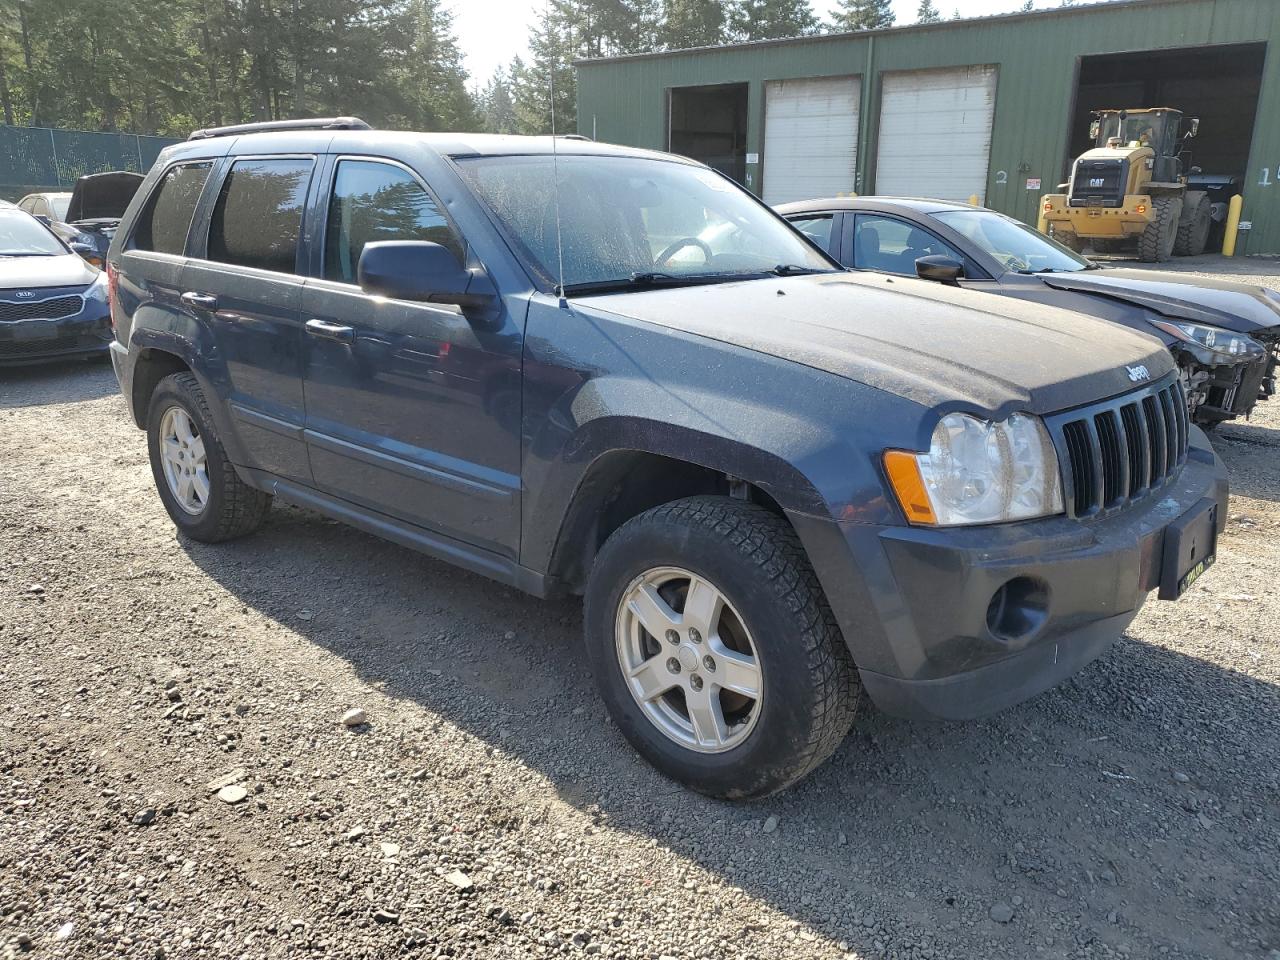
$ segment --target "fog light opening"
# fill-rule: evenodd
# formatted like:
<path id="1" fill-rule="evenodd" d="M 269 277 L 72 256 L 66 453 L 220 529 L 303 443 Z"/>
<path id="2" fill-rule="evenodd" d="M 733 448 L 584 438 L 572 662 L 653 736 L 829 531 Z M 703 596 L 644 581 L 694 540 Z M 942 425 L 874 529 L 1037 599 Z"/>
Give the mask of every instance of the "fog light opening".
<path id="1" fill-rule="evenodd" d="M 988 629 L 995 638 L 1006 643 L 1015 643 L 1027 641 L 1038 631 L 1047 619 L 1049 592 L 1047 584 L 1037 579 L 1029 577 L 1016 577 L 1003 585 L 994 593 L 989 603 L 986 617 Z"/>

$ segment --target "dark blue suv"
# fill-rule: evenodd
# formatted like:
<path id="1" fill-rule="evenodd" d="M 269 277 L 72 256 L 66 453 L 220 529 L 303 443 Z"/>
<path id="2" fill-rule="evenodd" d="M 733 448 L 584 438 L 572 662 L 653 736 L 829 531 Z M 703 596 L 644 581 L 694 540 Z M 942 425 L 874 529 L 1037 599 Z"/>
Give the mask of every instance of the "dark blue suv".
<path id="1" fill-rule="evenodd" d="M 1223 468 L 1187 413 L 1171 357 L 1157 340 L 1067 312 L 899 277 L 849 274 L 730 179 L 683 158 L 568 139 L 375 132 L 352 118 L 205 130 L 162 154 L 128 209 L 109 254 L 115 369 L 137 425 L 146 430 L 157 489 L 178 528 L 200 542 L 225 541 L 256 529 L 277 496 L 538 595 L 584 594 L 586 651 L 603 698 L 625 736 L 664 773 L 719 797 L 755 797 L 781 788 L 820 764 L 847 732 L 864 689 L 880 707 L 905 716 L 966 718 L 1014 704 L 1070 675 L 1113 643 L 1153 590 L 1174 599 L 1211 565 L 1228 495 Z"/>

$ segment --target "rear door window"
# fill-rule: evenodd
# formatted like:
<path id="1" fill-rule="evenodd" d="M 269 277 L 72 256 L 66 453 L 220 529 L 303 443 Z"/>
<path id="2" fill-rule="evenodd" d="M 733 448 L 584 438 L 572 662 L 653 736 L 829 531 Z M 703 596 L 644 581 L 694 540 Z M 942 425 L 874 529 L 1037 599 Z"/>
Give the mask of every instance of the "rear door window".
<path id="1" fill-rule="evenodd" d="M 296 273 L 298 245 L 307 190 L 314 162 L 311 158 L 242 159 L 233 165 L 222 186 L 210 223 L 207 252 L 208 260 L 283 273 Z"/>
<path id="2" fill-rule="evenodd" d="M 185 253 L 186 241 L 195 209 L 211 169 L 211 162 L 177 165 L 166 172 L 140 215 L 132 243 L 132 249 L 179 255 Z"/>
<path id="3" fill-rule="evenodd" d="M 415 240 L 435 242 L 449 249 L 461 263 L 464 259 L 462 244 L 434 200 L 412 175 L 400 167 L 378 161 L 342 160 L 337 165 L 327 218 L 324 260 L 324 278 L 355 285 L 360 255 L 366 243 L 387 240 Z"/>

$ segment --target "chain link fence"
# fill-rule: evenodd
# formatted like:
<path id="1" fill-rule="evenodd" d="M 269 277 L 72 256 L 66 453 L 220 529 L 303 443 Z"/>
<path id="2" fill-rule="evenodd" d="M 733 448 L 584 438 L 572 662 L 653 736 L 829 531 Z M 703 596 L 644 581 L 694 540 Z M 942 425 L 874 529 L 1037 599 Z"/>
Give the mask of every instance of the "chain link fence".
<path id="1" fill-rule="evenodd" d="M 30 192 L 70 190 L 76 179 L 85 174 L 114 170 L 124 170 L 145 173 L 165 146 L 178 141 L 174 139 L 142 135 L 0 125 L 0 199 L 16 200 Z"/>

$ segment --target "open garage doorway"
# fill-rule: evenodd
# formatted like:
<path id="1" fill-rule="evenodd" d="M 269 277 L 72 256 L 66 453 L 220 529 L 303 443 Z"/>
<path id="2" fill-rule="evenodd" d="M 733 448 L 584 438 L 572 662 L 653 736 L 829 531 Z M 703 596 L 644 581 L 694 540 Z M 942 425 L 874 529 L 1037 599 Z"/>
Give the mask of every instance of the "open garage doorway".
<path id="1" fill-rule="evenodd" d="M 748 103 L 748 85 L 744 83 L 710 86 L 672 88 L 669 92 L 669 124 L 668 147 L 670 151 L 702 162 L 744 184 L 746 180 L 746 158 Z"/>
<path id="2" fill-rule="evenodd" d="M 1254 43 L 1168 49 L 1081 57 L 1075 105 L 1068 140 L 1070 147 L 1062 179 L 1067 178 L 1072 160 L 1093 145 L 1089 137 L 1090 113 L 1101 108 L 1166 107 L 1182 110 L 1184 116 L 1200 118 L 1199 134 L 1186 145 L 1190 155 L 1185 167 L 1199 166 L 1204 174 L 1245 178 L 1267 44 Z"/>

